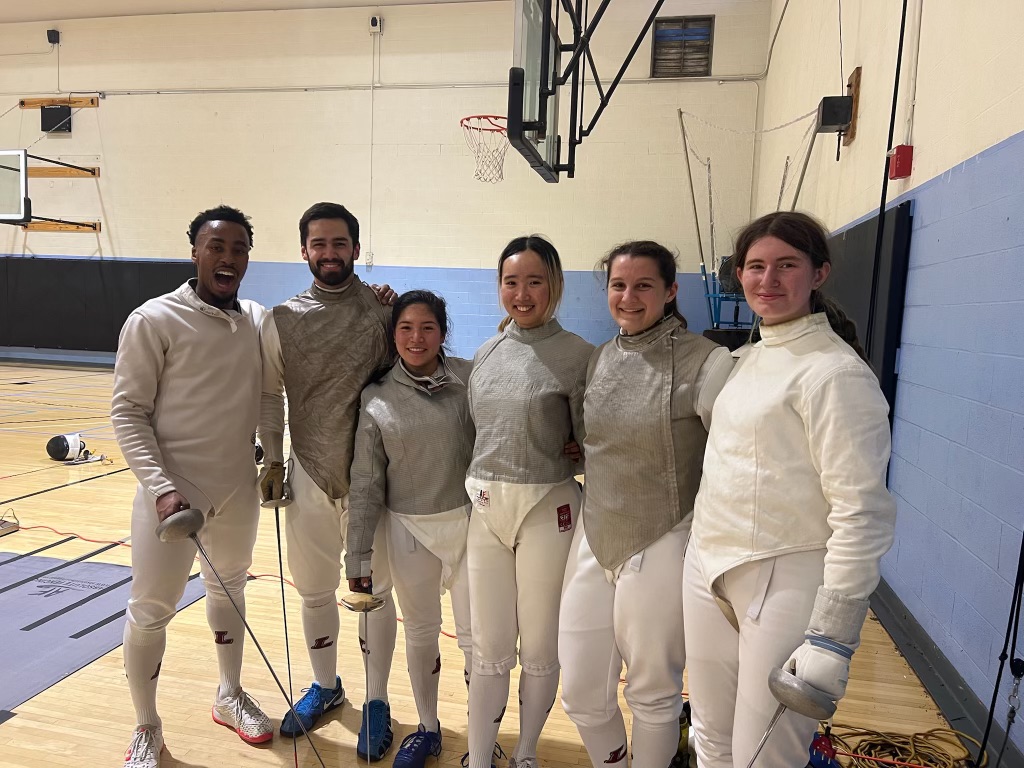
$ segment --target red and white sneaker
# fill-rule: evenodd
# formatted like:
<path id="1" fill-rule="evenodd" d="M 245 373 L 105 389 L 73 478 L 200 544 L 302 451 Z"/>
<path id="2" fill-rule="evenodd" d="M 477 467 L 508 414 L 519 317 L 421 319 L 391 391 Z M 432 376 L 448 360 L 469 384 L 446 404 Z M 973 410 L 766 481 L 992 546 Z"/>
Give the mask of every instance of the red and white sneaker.
<path id="1" fill-rule="evenodd" d="M 124 768 L 159 768 L 160 762 L 160 756 L 164 746 L 162 730 L 159 726 L 141 725 L 135 729 L 132 742 L 125 753 Z"/>
<path id="2" fill-rule="evenodd" d="M 243 741 L 252 744 L 261 744 L 273 739 L 274 728 L 266 714 L 261 710 L 257 702 L 244 691 L 240 691 L 236 696 L 218 699 L 212 710 L 212 718 L 217 723 L 233 729 Z"/>

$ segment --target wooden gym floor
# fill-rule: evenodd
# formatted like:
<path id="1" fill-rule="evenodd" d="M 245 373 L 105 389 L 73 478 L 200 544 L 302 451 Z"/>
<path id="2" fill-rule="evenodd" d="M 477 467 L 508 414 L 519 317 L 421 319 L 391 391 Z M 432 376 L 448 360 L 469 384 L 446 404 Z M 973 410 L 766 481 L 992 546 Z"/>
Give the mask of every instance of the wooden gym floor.
<path id="1" fill-rule="evenodd" d="M 65 537 L 41 526 L 99 541 L 126 540 L 135 481 L 117 449 L 109 419 L 112 373 L 108 369 L 0 364 L 0 512 L 15 511 L 23 529 L 0 539 L 0 550 L 25 553 Z M 123 673 L 121 649 L 117 648 L 14 710 L 15 716 L 0 725 L 0 766 L 120 766 L 135 722 Z M 211 720 L 210 707 L 217 682 L 215 656 L 201 600 L 181 612 L 169 627 L 167 651 L 161 672 L 159 702 L 167 745 L 163 767 L 292 766 L 292 743 L 277 736 L 267 747 L 251 747 Z M 855 657 L 848 694 L 837 713 L 836 723 L 907 734 L 947 726 L 935 706 L 873 615 L 865 627 L 863 643 Z M 248 619 L 281 678 L 286 681 L 274 518 L 268 511 L 262 518 L 251 573 L 272 575 L 249 582 L 247 589 Z M 353 615 L 343 612 L 340 668 L 350 702 L 330 716 L 314 737 L 327 766 L 356 766 L 355 744 L 364 680 Z M 462 675 L 462 656 L 453 639 L 441 638 L 443 662 L 439 712 L 445 741 L 440 763 L 456 766 L 466 749 L 466 693 Z M 540 742 L 539 757 L 544 768 L 574 768 L 590 764 L 572 724 L 556 704 Z M 400 629 L 389 689 L 397 747 L 381 765 L 388 765 L 402 738 L 418 725 L 405 664 L 403 633 Z M 278 725 L 286 706 L 252 643 L 247 644 L 242 683 Z M 67 467 L 49 460 L 43 447 L 52 435 L 81 431 L 90 450 L 106 454 L 113 463 Z M 309 684 L 310 672 L 302 638 L 298 596 L 289 586 L 287 600 L 295 692 Z M 517 675 L 514 671 L 510 704 L 498 740 L 511 753 L 518 727 L 516 700 Z M 45 554 L 70 560 L 94 551 L 98 545 L 75 539 Z M 115 547 L 94 556 L 96 561 L 130 565 L 128 547 Z M 310 749 L 299 740 L 299 765 L 318 765 Z M 454 631 L 449 607 L 445 605 L 444 630 Z"/>

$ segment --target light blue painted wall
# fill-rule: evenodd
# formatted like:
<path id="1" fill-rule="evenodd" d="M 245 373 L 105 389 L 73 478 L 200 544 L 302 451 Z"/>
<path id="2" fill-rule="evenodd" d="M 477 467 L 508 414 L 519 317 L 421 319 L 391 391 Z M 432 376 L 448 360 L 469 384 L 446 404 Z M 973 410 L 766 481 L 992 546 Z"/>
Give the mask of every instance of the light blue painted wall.
<path id="1" fill-rule="evenodd" d="M 898 504 L 896 544 L 883 561 L 884 578 L 986 706 L 990 700 L 1007 623 L 1024 522 L 1024 336 L 1020 330 L 1024 309 L 1024 134 L 1018 134 L 913 190 L 904 197 L 914 200 L 914 218 L 902 342 L 900 378 L 896 400 L 890 485 Z M 1005 723 L 1007 686 L 999 696 L 999 720 Z M 1013 729 L 1014 742 L 1024 746 L 1024 732 Z"/>
<path id="2" fill-rule="evenodd" d="M 357 263 L 357 273 L 365 282 L 381 284 L 387 283 L 400 292 L 416 288 L 434 290 L 448 301 L 453 330 L 451 341 L 455 355 L 470 357 L 481 344 L 497 332 L 497 325 L 504 315 L 498 306 L 496 270 L 434 267 L 375 267 L 369 271 Z M 616 328 L 609 315 L 603 277 L 589 271 L 565 272 L 565 293 L 558 316 L 563 326 L 595 344 L 602 343 L 614 335 Z M 272 306 L 307 288 L 312 278 L 305 263 L 252 262 L 243 283 L 242 295 L 268 306 Z M 711 326 L 701 278 L 695 274 L 678 274 L 679 304 L 691 330 L 699 332 Z"/>

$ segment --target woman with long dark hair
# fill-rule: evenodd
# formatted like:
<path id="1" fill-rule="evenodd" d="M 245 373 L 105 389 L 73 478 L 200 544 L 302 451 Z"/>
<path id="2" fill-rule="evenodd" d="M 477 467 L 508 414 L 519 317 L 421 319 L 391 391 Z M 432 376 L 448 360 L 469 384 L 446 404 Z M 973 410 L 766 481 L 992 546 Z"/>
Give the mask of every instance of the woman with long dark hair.
<path id="1" fill-rule="evenodd" d="M 766 685 L 770 670 L 782 667 L 837 701 L 845 694 L 850 664 L 868 608 L 868 598 L 879 582 L 879 562 L 894 540 L 895 505 L 884 480 L 890 453 L 888 407 L 844 312 L 820 292 L 832 266 L 823 225 L 803 213 L 783 212 L 763 216 L 743 229 L 736 243 L 736 271 L 748 303 L 761 320 L 760 340 L 739 350 L 735 371 L 716 401 L 684 570 L 685 633 L 696 751 L 701 768 L 724 768 L 748 764 L 778 704 Z M 776 725 L 757 762 L 765 767 L 805 765 L 816 723 L 789 710 Z"/>

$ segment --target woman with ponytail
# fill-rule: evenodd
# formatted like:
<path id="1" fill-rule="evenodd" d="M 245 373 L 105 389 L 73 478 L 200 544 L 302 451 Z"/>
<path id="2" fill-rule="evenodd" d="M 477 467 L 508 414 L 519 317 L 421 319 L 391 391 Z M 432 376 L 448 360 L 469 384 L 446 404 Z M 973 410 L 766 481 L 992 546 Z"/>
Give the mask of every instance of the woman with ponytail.
<path id="1" fill-rule="evenodd" d="M 894 538 L 895 505 L 884 480 L 890 453 L 888 406 L 856 340 L 854 325 L 820 290 L 832 267 L 823 225 L 805 214 L 779 211 L 752 222 L 741 232 L 736 245 L 737 273 L 751 309 L 762 318 L 760 340 L 737 351 L 735 371 L 715 404 L 684 572 L 685 634 L 696 749 L 701 768 L 722 768 L 748 764 L 778 704 L 767 687 L 768 672 L 781 666 L 837 702 L 845 694 L 851 658 L 858 645 L 870 595 L 879 581 L 879 563 Z M 790 711 L 777 723 L 757 762 L 761 766 L 804 766 L 816 722 Z"/>
<path id="2" fill-rule="evenodd" d="M 589 362 L 584 406 L 587 485 L 582 523 L 577 527 L 566 570 L 559 625 L 559 656 L 563 669 L 562 706 L 576 725 L 593 765 L 625 768 L 629 753 L 633 768 L 667 768 L 677 752 L 684 664 L 682 585 L 683 560 L 714 402 L 734 367 L 730 351 L 688 330 L 676 306 L 676 263 L 672 252 L 656 242 L 636 241 L 617 246 L 600 262 L 606 277 L 609 311 L 620 332 L 596 351 Z M 629 743 L 617 695 L 623 663 L 626 667 L 624 696 L 633 716 Z"/>
<path id="3" fill-rule="evenodd" d="M 472 504 L 467 547 L 474 660 L 469 693 L 469 768 L 490 768 L 496 737 L 508 699 L 511 670 L 519 658 L 522 668 L 519 687 L 519 740 L 509 762 L 510 768 L 537 768 L 536 744 L 556 696 L 559 674 L 557 648 L 559 603 L 564 570 L 580 508 L 581 492 L 573 477 L 578 470 L 566 452 L 566 441 L 583 442 L 583 401 L 586 367 L 594 346 L 562 328 L 554 316 L 563 292 L 563 275 L 558 254 L 551 242 L 536 236 L 514 238 L 504 249 L 498 262 L 499 296 L 507 315 L 497 334 L 477 351 L 467 393 L 477 435 L 465 485 Z"/>

